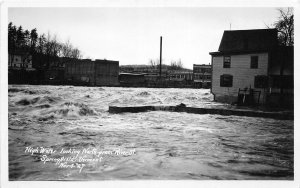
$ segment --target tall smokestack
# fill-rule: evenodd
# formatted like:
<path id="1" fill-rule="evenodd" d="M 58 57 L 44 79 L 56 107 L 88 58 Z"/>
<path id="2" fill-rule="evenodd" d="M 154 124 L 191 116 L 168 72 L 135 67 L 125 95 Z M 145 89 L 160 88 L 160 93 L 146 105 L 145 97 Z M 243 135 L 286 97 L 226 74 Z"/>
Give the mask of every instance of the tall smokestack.
<path id="1" fill-rule="evenodd" d="M 162 74 L 161 70 L 162 72 L 162 36 L 160 36 L 160 80 L 161 78 Z"/>

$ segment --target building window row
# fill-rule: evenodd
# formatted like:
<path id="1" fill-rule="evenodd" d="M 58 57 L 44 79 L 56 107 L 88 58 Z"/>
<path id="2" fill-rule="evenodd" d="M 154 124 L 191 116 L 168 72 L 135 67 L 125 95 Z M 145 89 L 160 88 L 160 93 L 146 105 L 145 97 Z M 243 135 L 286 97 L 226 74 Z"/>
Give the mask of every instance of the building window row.
<path id="1" fill-rule="evenodd" d="M 20 66 L 16 64 L 13 64 L 13 67 L 19 67 L 24 68 L 28 68 L 28 65 L 26 65 L 20 64 Z"/>
<path id="2" fill-rule="evenodd" d="M 211 79 L 211 75 L 194 75 L 194 79 L 206 79 L 210 80 Z"/>
<path id="3" fill-rule="evenodd" d="M 211 68 L 206 68 L 194 67 L 193 70 L 194 73 L 211 73 Z"/>
<path id="4" fill-rule="evenodd" d="M 258 56 L 251 56 L 250 64 L 250 68 L 253 69 L 257 69 L 258 67 Z M 231 66 L 231 56 L 224 56 L 223 59 L 223 68 L 230 68 Z"/>
<path id="5" fill-rule="evenodd" d="M 258 75 L 254 77 L 254 88 L 266 88 L 268 87 L 268 83 L 269 81 L 268 76 L 262 75 Z M 232 87 L 233 77 L 232 75 L 228 74 L 224 74 L 220 76 L 220 87 Z M 286 78 L 286 80 L 288 79 L 292 79 L 290 78 Z M 289 81 L 289 83 L 292 83 L 292 81 Z M 288 82 L 287 80 L 286 82 Z"/>
<path id="6" fill-rule="evenodd" d="M 192 74 L 185 75 L 183 74 L 179 74 L 175 75 L 169 75 L 170 78 L 188 78 L 186 79 L 191 78 L 192 78 Z"/>

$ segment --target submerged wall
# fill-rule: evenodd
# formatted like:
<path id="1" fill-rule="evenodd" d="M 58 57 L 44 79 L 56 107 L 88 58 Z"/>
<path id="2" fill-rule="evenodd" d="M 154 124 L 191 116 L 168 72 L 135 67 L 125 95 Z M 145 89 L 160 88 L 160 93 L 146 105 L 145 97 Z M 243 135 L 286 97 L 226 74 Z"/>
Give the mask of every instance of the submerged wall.
<path id="1" fill-rule="evenodd" d="M 203 108 L 191 107 L 187 107 L 183 104 L 179 104 L 181 105 L 173 106 L 137 106 L 127 107 L 109 106 L 109 113 L 127 113 L 125 112 L 135 113 L 151 111 L 162 111 L 179 112 L 183 112 L 197 114 L 213 114 L 229 116 L 230 115 L 239 116 L 258 117 L 269 118 L 285 120 L 290 120 L 294 119 L 294 115 L 292 111 L 288 112 L 287 111 L 281 112 L 270 112 L 254 110 L 233 109 L 215 108 Z"/>

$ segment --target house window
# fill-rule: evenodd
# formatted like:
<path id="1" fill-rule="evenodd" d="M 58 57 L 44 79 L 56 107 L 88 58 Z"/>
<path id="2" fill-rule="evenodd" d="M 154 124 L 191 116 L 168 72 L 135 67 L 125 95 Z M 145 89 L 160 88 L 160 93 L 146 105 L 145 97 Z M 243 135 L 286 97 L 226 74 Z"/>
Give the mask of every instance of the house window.
<path id="1" fill-rule="evenodd" d="M 230 68 L 231 64 L 231 57 L 229 56 L 224 56 L 223 68 Z"/>
<path id="2" fill-rule="evenodd" d="M 16 64 L 14 64 L 14 67 L 16 67 Z"/>
<path id="3" fill-rule="evenodd" d="M 260 76 L 255 76 L 254 85 L 255 88 L 267 88 L 268 86 L 268 77 L 263 75 L 258 75 Z"/>
<path id="4" fill-rule="evenodd" d="M 18 61 L 18 58 L 15 58 L 15 61 Z"/>
<path id="5" fill-rule="evenodd" d="M 221 75 L 220 78 L 220 86 L 223 87 L 232 87 L 233 80 L 233 76 L 231 75 L 223 74 L 225 75 Z"/>
<path id="6" fill-rule="evenodd" d="M 251 61 L 250 68 L 253 69 L 257 69 L 258 67 L 258 56 L 251 56 Z"/>

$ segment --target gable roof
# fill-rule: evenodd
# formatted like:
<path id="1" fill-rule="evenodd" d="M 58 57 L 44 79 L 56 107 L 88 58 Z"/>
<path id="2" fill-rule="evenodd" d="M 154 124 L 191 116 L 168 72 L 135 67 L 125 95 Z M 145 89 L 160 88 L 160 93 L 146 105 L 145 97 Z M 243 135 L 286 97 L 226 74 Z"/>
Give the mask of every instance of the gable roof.
<path id="1" fill-rule="evenodd" d="M 254 30 L 236 30 L 224 31 L 222 39 L 219 48 L 218 52 L 237 52 L 244 51 L 242 52 L 253 51 L 267 51 L 272 49 L 277 46 L 277 30 L 275 29 L 256 29 Z"/>

